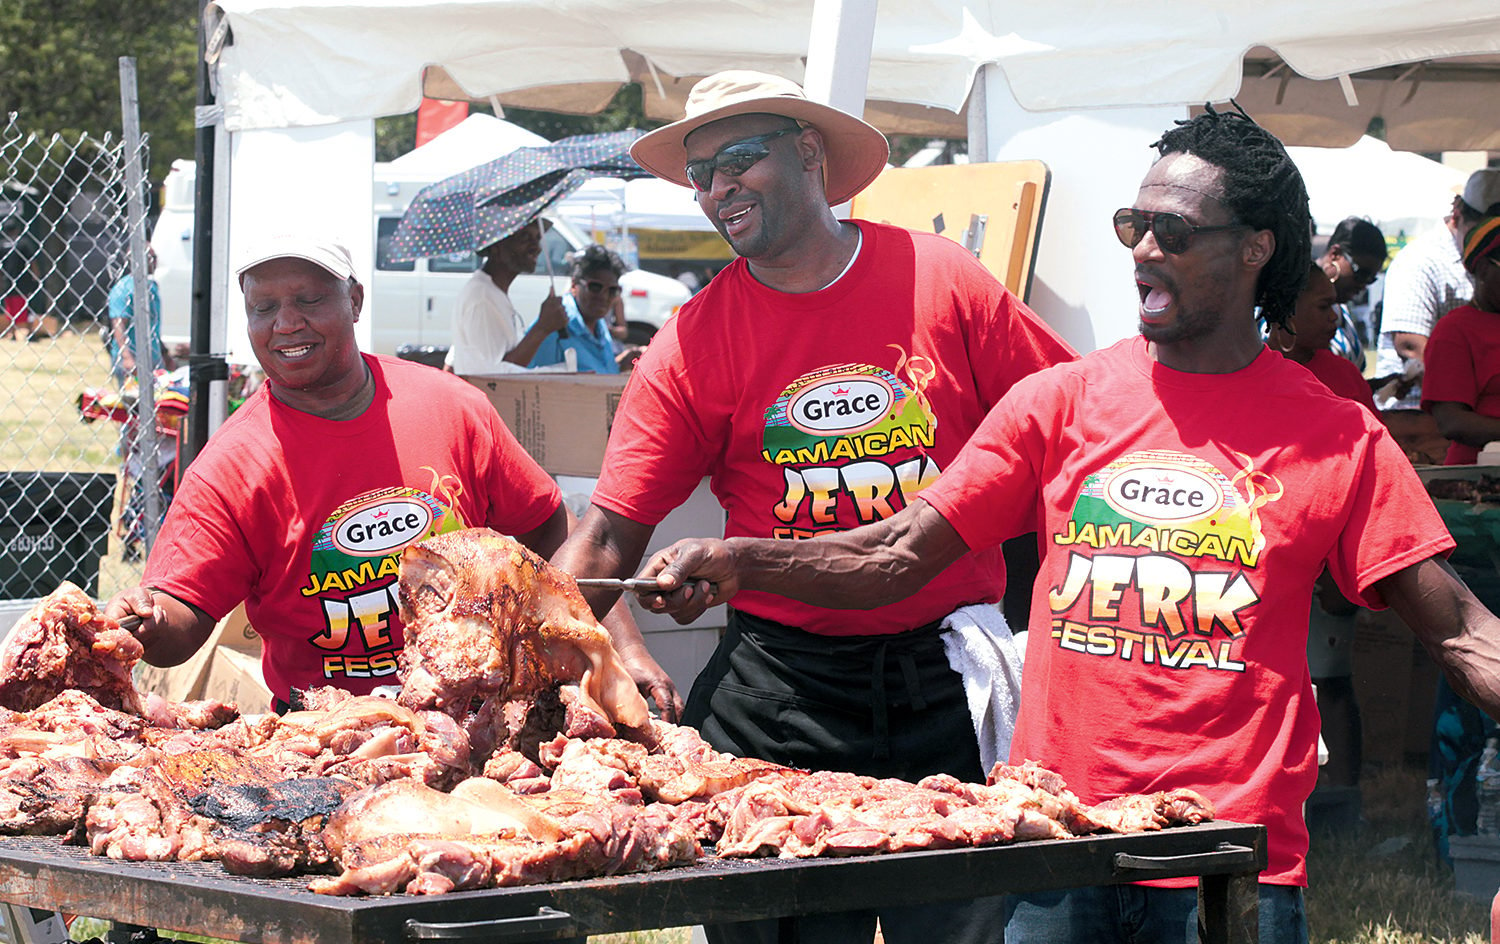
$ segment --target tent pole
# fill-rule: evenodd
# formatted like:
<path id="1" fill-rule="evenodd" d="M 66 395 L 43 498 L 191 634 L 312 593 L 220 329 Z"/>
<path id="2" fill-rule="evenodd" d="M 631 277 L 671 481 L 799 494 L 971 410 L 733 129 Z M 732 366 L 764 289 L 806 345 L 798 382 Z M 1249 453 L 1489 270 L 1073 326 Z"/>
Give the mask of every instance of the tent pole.
<path id="1" fill-rule="evenodd" d="M 990 161 L 990 150 L 987 93 L 986 85 L 988 73 L 998 67 L 991 62 L 981 66 L 976 72 L 967 102 L 967 155 L 970 163 L 983 163 Z"/>
<path id="2" fill-rule="evenodd" d="M 187 466 L 202 449 L 208 439 L 212 382 L 227 379 L 227 367 L 223 359 L 214 355 L 212 349 L 211 279 L 213 267 L 213 206 L 216 126 L 218 122 L 210 78 L 212 66 L 208 60 L 209 39 L 205 17 L 208 0 L 200 0 L 199 21 L 199 54 L 197 64 L 197 108 L 195 112 L 195 182 L 190 320 L 189 403 L 185 433 L 179 438 L 179 453 L 176 473 L 179 480 Z"/>
<path id="3" fill-rule="evenodd" d="M 864 114 L 875 25 L 877 0 L 815 0 L 810 31 L 804 89 L 809 98 L 858 116 Z M 833 207 L 837 216 L 848 216 L 849 204 Z"/>

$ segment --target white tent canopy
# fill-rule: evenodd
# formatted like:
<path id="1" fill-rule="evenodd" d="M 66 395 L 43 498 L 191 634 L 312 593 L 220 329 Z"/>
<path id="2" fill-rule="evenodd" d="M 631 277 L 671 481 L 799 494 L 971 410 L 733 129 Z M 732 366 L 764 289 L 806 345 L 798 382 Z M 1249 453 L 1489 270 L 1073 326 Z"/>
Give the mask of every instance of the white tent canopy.
<path id="1" fill-rule="evenodd" d="M 619 179 L 599 177 L 592 179 L 557 205 L 555 211 L 584 230 L 619 230 L 642 229 L 677 231 L 711 232 L 714 228 L 696 204 L 691 190 L 656 178 Z"/>
<path id="2" fill-rule="evenodd" d="M 888 130 L 926 119 L 934 126 L 960 112 L 979 68 L 996 63 L 1021 107 L 1034 111 L 1120 106 L 1186 105 L 1246 94 L 1256 116 L 1329 109 L 1328 100 L 1348 101 L 1338 82 L 1282 83 L 1296 76 L 1325 81 L 1383 67 L 1480 55 L 1465 72 L 1428 67 L 1380 78 L 1385 94 L 1364 78 L 1348 85 L 1356 94 L 1358 120 L 1338 132 L 1350 144 L 1377 113 L 1395 142 L 1402 120 L 1422 120 L 1426 134 L 1448 136 L 1441 142 L 1402 141 L 1398 146 L 1428 150 L 1500 147 L 1491 94 L 1475 99 L 1472 89 L 1500 74 L 1500 5 L 1490 0 L 1326 0 L 1312 5 L 1298 0 L 1161 0 L 1150 7 L 1104 0 L 880 0 L 873 32 L 866 113 Z M 363 0 L 215 0 L 209 18 L 224 17 L 231 39 L 218 53 L 219 96 L 228 130 L 314 125 L 414 111 L 424 93 L 579 111 L 598 109 L 622 82 L 641 81 L 652 117 L 673 117 L 693 77 L 730 67 L 756 68 L 802 80 L 815 0 L 720 0 L 710 3 L 664 0 L 633 6 L 614 0 Z M 1329 144 L 1331 118 L 1286 123 L 1320 139 Z M 1245 73 L 1270 75 L 1242 87 Z M 1437 121 L 1436 111 L 1456 111 L 1457 118 Z M 1292 143 L 1302 143 L 1266 117 Z"/>
<path id="3" fill-rule="evenodd" d="M 504 155 L 518 148 L 544 146 L 550 143 L 546 138 L 512 123 L 487 114 L 477 113 L 468 116 L 460 123 L 436 136 L 422 145 L 386 164 L 387 174 L 401 179 L 438 181 Z"/>
<path id="4" fill-rule="evenodd" d="M 1326 234 L 1341 220 L 1351 216 L 1364 217 L 1379 225 L 1389 238 L 1404 233 L 1410 236 L 1439 221 L 1450 208 L 1453 196 L 1460 191 L 1468 175 L 1461 171 L 1410 152 L 1392 151 L 1384 142 L 1366 136 L 1349 148 L 1337 149 L 1291 146 L 1288 151 L 1300 170 L 1309 194 L 1310 210 L 1320 233 Z"/>

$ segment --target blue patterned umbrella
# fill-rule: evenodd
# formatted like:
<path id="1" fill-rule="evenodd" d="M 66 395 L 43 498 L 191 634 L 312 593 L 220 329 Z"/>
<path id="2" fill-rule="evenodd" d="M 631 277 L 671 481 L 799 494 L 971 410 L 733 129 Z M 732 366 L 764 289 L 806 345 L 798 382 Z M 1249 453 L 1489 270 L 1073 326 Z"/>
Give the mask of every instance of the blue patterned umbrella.
<path id="1" fill-rule="evenodd" d="M 650 176 L 628 154 L 629 145 L 645 132 L 634 130 L 568 137 L 546 146 L 520 148 L 497 159 L 423 188 L 413 199 L 391 238 L 388 258 L 393 262 L 408 261 L 421 257 L 464 253 L 484 248 L 521 229 L 545 209 L 595 176 L 634 177 Z"/>

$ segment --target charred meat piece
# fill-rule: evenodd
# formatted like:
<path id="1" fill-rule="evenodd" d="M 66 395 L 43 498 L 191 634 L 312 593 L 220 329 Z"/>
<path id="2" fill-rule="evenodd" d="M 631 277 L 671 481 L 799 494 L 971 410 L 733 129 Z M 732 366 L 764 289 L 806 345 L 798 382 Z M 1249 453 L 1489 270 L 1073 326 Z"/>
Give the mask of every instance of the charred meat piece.
<path id="1" fill-rule="evenodd" d="M 488 529 L 471 529 L 440 535 L 407 548 L 402 554 L 399 601 L 406 639 L 399 670 L 402 685 L 399 701 L 412 709 L 436 709 L 462 721 L 482 702 L 498 695 L 502 701 L 540 692 L 561 683 L 577 683 L 582 698 L 613 723 L 641 729 L 650 721 L 646 703 L 571 578 L 512 539 Z"/>
<path id="2" fill-rule="evenodd" d="M 84 816 L 86 799 L 99 790 L 117 766 L 113 763 L 78 757 L 68 757 L 54 760 L 33 757 L 9 764 L 0 783 L 0 833 L 33 835 L 70 833 Z"/>
<path id="3" fill-rule="evenodd" d="M 217 784 L 187 798 L 188 806 L 195 812 L 236 829 L 247 829 L 270 822 L 299 823 L 312 819 L 320 820 L 336 811 L 360 786 L 337 776 L 289 779 L 268 784 L 244 783 Z"/>
<path id="4" fill-rule="evenodd" d="M 57 590 L 41 600 L 22 618 L 0 644 L 0 705 L 17 711 L 31 711 L 69 689 L 85 693 L 105 707 L 140 715 L 142 711 L 141 699 L 131 679 L 131 669 L 143 654 L 143 648 L 133 635 L 101 614 L 92 599 L 77 586 L 64 581 Z"/>

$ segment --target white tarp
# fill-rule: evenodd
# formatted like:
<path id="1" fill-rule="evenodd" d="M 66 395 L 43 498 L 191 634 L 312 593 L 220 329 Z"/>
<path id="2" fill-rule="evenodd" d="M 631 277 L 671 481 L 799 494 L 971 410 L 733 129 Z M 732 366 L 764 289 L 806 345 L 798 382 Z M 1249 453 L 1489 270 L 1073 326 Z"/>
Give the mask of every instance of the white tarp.
<path id="1" fill-rule="evenodd" d="M 550 143 L 546 138 L 512 123 L 487 114 L 475 113 L 422 145 L 387 163 L 386 169 L 391 179 L 439 181 L 497 158 L 518 148 L 544 146 Z"/>
<path id="2" fill-rule="evenodd" d="M 607 93 L 622 82 L 639 80 L 658 117 L 664 101 L 680 101 L 692 77 L 731 67 L 755 68 L 802 79 L 814 0 L 407 0 L 216 0 L 209 11 L 226 15 L 233 36 L 219 58 L 219 97 L 228 130 L 313 124 L 412 112 L 423 96 L 423 77 L 476 100 L 545 87 Z M 875 26 L 868 89 L 873 111 L 884 100 L 959 111 L 981 64 L 998 63 L 1020 105 L 1029 110 L 1186 104 L 1225 100 L 1241 90 L 1243 56 L 1253 47 L 1270 47 L 1301 75 L 1322 80 L 1387 65 L 1447 57 L 1500 53 L 1500 5 L 1493 0 L 1259 0 L 1162 0 L 1150 5 L 1102 0 L 880 0 Z M 1409 77 L 1389 104 L 1413 115 L 1431 115 L 1447 84 Z M 1268 80 L 1255 90 L 1274 108 L 1280 83 Z M 1493 107 L 1483 110 L 1481 102 L 1480 122 L 1493 130 Z M 1372 94 L 1365 91 L 1361 116 L 1369 112 Z M 1340 87 L 1323 82 L 1324 98 Z"/>
<path id="3" fill-rule="evenodd" d="M 1351 216 L 1365 217 L 1380 226 L 1389 238 L 1404 233 L 1409 237 L 1442 219 L 1451 207 L 1453 196 L 1460 191 L 1468 175 L 1464 172 L 1413 153 L 1391 150 L 1384 142 L 1365 136 L 1356 145 L 1342 149 L 1294 147 L 1287 149 L 1300 170 L 1309 194 L 1310 209 L 1319 233 L 1326 234 L 1343 218 Z"/>
<path id="4" fill-rule="evenodd" d="M 634 229 L 711 232 L 714 228 L 698 207 L 691 190 L 656 178 L 619 179 L 599 177 L 593 179 L 555 206 L 555 211 L 584 231 L 628 231 Z"/>

